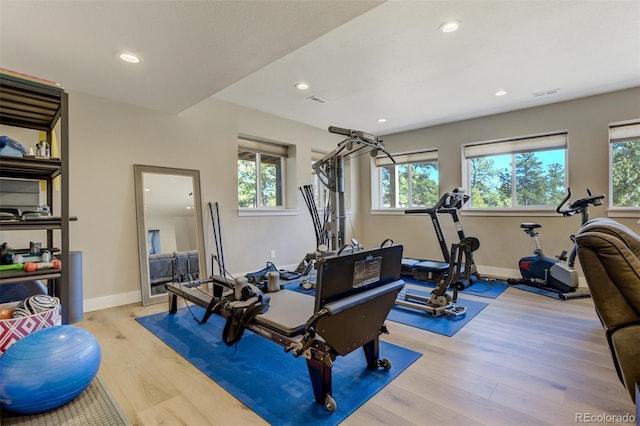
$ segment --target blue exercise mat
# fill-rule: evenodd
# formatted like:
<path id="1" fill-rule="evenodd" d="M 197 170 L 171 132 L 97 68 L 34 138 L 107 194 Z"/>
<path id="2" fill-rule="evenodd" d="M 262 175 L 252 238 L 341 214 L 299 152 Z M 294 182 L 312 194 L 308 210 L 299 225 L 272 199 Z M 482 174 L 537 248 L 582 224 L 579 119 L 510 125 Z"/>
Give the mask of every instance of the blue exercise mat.
<path id="1" fill-rule="evenodd" d="M 363 350 L 359 349 L 344 357 L 337 357 L 333 369 L 333 396 L 337 404 L 336 412 L 330 413 L 321 405 L 315 402 L 312 386 L 304 357 L 296 358 L 290 353 L 285 353 L 283 347 L 249 331 L 245 333 L 236 347 L 227 347 L 221 339 L 225 319 L 214 314 L 204 326 L 198 324 L 187 308 L 180 308 L 176 314 L 160 313 L 135 319 L 142 325 L 213 380 L 272 425 L 334 425 L 341 422 L 419 358 L 422 354 L 380 340 L 380 357 L 389 359 L 393 367 L 389 370 L 368 371 Z M 205 309 L 196 306 L 189 306 L 197 318 L 202 318 Z"/>
<path id="2" fill-rule="evenodd" d="M 388 320 L 400 323 L 450 337 L 452 336 L 469 322 L 485 308 L 489 304 L 470 300 L 458 298 L 458 305 L 464 306 L 468 309 L 464 315 L 457 317 L 446 315 L 435 317 L 429 313 L 415 309 L 398 305 L 394 305 L 387 318 Z M 315 289 L 313 288 L 306 290 L 298 283 L 293 283 L 285 286 L 285 289 L 311 295 L 315 295 Z M 411 293 L 428 297 L 430 296 L 430 292 L 423 292 L 411 288 Z M 401 291 L 406 291 L 406 287 Z"/>
<path id="3" fill-rule="evenodd" d="M 449 315 L 443 315 L 439 317 L 435 317 L 429 313 L 408 307 L 398 305 L 394 305 L 387 318 L 389 320 L 397 322 L 432 332 L 450 337 L 452 336 L 467 324 L 485 308 L 489 304 L 470 300 L 458 298 L 457 304 L 461 306 L 465 306 L 467 309 L 465 314 L 457 317 Z M 411 293 L 424 296 L 429 297 L 430 293 L 423 292 L 410 289 Z"/>
<path id="4" fill-rule="evenodd" d="M 481 281 L 473 285 L 466 289 L 459 292 L 461 294 L 471 295 L 495 299 L 505 291 L 510 286 L 500 279 L 488 282 L 486 281 Z M 417 280 L 407 276 L 401 276 L 401 278 L 405 283 L 418 285 L 432 288 L 436 287 L 437 283 L 426 281 Z"/>
<path id="5" fill-rule="evenodd" d="M 525 291 L 538 294 L 559 300 L 571 300 L 581 298 L 587 298 L 591 297 L 589 290 L 585 288 L 580 288 L 577 292 L 571 293 L 561 293 L 554 291 L 542 288 L 526 285 L 528 284 L 513 284 L 512 287 Z"/>

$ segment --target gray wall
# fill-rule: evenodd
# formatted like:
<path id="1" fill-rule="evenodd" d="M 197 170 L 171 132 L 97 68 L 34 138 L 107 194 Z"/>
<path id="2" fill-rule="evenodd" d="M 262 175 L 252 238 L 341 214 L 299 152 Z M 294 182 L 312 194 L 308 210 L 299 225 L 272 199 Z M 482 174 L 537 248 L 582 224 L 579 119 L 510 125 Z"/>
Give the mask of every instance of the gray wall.
<path id="1" fill-rule="evenodd" d="M 311 182 L 311 150 L 330 152 L 341 139 L 326 131 L 226 103 L 210 99 L 178 115 L 166 114 L 78 93 L 70 93 L 70 213 L 80 219 L 71 224 L 71 250 L 83 251 L 85 311 L 137 302 L 140 298 L 133 171 L 133 163 L 200 170 L 207 260 L 214 251 L 212 230 L 208 223 L 207 201 L 220 202 L 227 266 L 234 273 L 260 270 L 269 259 L 269 251 L 276 250 L 276 265 L 294 265 L 315 246 L 312 224 L 304 203 L 297 190 L 292 206 L 295 212 L 288 216 L 239 217 L 237 210 L 236 138 L 239 133 L 295 145 L 296 157 L 293 165 L 296 187 Z M 628 90 L 546 106 L 427 128 L 384 137 L 387 148 L 396 152 L 428 147 L 438 147 L 440 166 L 440 192 L 461 185 L 461 143 L 568 129 L 570 148 L 569 172 L 570 184 L 578 193 L 588 186 L 595 192 L 608 192 L 607 127 L 609 123 L 640 117 L 640 87 Z M 361 243 L 371 248 L 389 237 L 405 245 L 405 253 L 410 256 L 439 259 L 439 253 L 430 223 L 423 217 L 407 217 L 403 215 L 372 215 L 370 209 L 370 156 L 363 156 L 351 164 L 347 204 L 350 211 L 349 225 Z M 518 228 L 519 222 L 534 220 L 543 223 L 543 244 L 548 253 L 557 253 L 571 245 L 567 236 L 578 228 L 578 218 L 544 217 L 477 217 L 463 216 L 466 233 L 479 237 L 482 245 L 475 259 L 482 269 L 501 274 L 514 273 L 518 258 L 532 250 L 530 239 Z M 16 135 L 3 129 L 28 145 L 37 143 L 37 132 L 20 132 Z M 618 218 L 632 228 L 640 231 L 636 218 Z M 592 217 L 607 215 L 606 208 L 592 209 Z M 22 242 L 8 241 L 15 247 L 22 247 Z M 1 235 L 4 241 L 11 237 L 8 232 Z M 453 230 L 446 229 L 451 242 Z"/>
<path id="2" fill-rule="evenodd" d="M 340 138 L 326 131 L 212 99 L 206 101 L 178 115 L 160 113 L 79 93 L 70 93 L 70 213 L 80 219 L 71 224 L 71 250 L 83 250 L 85 311 L 140 301 L 139 266 L 137 256 L 137 244 L 133 164 L 139 164 L 200 170 L 201 181 L 206 259 L 215 251 L 213 233 L 209 220 L 208 202 L 219 202 L 226 266 L 233 274 L 263 269 L 267 261 L 273 261 L 277 266 L 296 265 L 306 253 L 315 249 L 315 239 L 311 219 L 297 187 L 311 182 L 311 149 L 327 152 L 333 149 Z M 292 215 L 240 217 L 237 210 L 237 134 L 255 136 L 295 146 L 296 158 L 291 164 L 294 178 L 290 185 Z M 270 250 L 276 250 L 276 259 L 270 259 Z"/>
<path id="3" fill-rule="evenodd" d="M 626 90 L 570 101 L 452 123 L 387 136 L 383 139 L 391 153 L 438 147 L 440 176 L 440 192 L 444 193 L 462 184 L 461 167 L 461 145 L 471 142 L 490 140 L 562 130 L 568 131 L 569 143 L 569 185 L 575 194 L 585 193 L 587 186 L 595 193 L 608 193 L 608 123 L 640 118 L 640 87 Z M 534 249 L 532 241 L 519 227 L 519 223 L 526 221 L 540 222 L 543 226 L 541 237 L 546 254 L 553 255 L 571 247 L 569 235 L 577 232 L 580 221 L 578 217 L 516 215 L 493 217 L 463 215 L 462 220 L 466 234 L 479 237 L 482 246 L 474 259 L 487 271 L 504 274 L 517 274 L 517 260 Z M 442 258 L 431 223 L 426 216 L 382 215 L 372 214 L 370 190 L 371 162 L 366 158 L 361 163 L 361 226 L 365 231 L 361 241 L 367 245 L 375 245 L 388 238 L 405 245 L 406 256 L 434 259 Z M 615 212 L 608 213 L 640 233 L 640 212 L 636 211 L 634 217 L 615 217 Z M 591 208 L 591 217 L 607 216 L 607 206 Z M 448 242 L 454 241 L 454 230 L 446 226 Z M 446 216 L 442 221 L 444 226 L 450 223 Z"/>

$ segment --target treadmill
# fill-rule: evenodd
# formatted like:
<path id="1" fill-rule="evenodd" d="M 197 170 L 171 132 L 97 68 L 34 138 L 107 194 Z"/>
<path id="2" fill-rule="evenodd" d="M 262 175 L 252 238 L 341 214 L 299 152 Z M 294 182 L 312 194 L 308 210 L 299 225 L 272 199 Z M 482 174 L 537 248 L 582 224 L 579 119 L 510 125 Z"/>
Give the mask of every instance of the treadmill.
<path id="1" fill-rule="evenodd" d="M 459 219 L 458 212 L 470 198 L 463 188 L 458 187 L 444 194 L 433 207 L 421 209 L 409 209 L 404 211 L 405 214 L 426 214 L 430 216 L 443 256 L 443 261 L 428 260 L 408 258 L 403 258 L 401 265 L 401 274 L 422 281 L 438 281 L 446 275 L 449 268 L 450 260 L 450 250 L 445 239 L 439 219 L 440 214 L 450 214 L 458 235 L 460 242 L 466 237 Z"/>

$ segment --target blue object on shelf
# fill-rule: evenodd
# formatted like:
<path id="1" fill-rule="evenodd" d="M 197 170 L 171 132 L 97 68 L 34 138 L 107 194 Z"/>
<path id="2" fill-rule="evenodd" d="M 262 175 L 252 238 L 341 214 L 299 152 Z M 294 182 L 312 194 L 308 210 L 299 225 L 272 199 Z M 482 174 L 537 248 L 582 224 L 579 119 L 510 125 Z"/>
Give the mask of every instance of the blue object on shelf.
<path id="1" fill-rule="evenodd" d="M 24 156 L 27 152 L 26 148 L 21 144 L 13 139 L 5 135 L 0 136 L 0 155 L 20 157 Z"/>

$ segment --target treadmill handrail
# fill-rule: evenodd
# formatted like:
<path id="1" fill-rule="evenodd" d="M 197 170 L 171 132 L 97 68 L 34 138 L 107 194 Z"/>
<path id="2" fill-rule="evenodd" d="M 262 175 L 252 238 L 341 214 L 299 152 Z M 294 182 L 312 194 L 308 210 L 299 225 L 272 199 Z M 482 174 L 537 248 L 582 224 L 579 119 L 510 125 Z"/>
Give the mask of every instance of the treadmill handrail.
<path id="1" fill-rule="evenodd" d="M 454 191 L 445 193 L 433 207 L 416 209 L 408 209 L 404 210 L 404 214 L 423 214 L 446 213 L 451 213 L 454 211 L 460 210 L 468 200 L 469 196 L 460 188 L 456 188 Z"/>

